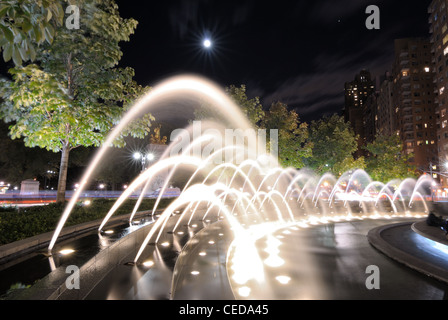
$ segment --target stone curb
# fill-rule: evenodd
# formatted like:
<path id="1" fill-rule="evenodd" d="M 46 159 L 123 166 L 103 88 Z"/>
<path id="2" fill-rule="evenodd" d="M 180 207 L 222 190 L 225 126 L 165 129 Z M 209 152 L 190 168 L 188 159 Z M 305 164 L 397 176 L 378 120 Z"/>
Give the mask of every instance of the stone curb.
<path id="1" fill-rule="evenodd" d="M 415 222 L 405 222 L 403 223 L 399 223 L 377 227 L 369 231 L 367 235 L 368 240 L 371 245 L 378 250 L 390 258 L 412 269 L 443 282 L 448 283 L 448 271 L 416 257 L 399 249 L 392 245 L 383 238 L 381 234 L 384 231 L 391 228 L 407 225 L 411 225 Z"/>

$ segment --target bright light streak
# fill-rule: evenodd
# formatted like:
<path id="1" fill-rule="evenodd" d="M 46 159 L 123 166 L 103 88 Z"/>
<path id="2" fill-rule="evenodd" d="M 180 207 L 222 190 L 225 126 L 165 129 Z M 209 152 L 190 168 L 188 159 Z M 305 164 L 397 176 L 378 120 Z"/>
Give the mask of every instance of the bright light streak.
<path id="1" fill-rule="evenodd" d="M 67 255 L 72 253 L 76 250 L 70 249 L 64 249 L 58 252 L 63 255 Z"/>

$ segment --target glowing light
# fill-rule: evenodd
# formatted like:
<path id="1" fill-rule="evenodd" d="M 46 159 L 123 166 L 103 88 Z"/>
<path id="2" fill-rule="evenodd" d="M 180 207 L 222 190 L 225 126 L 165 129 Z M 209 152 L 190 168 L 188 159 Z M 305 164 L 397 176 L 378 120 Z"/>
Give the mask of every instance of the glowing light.
<path id="1" fill-rule="evenodd" d="M 86 206 L 88 206 L 92 203 L 91 202 L 90 200 L 86 200 L 82 203 Z"/>
<path id="2" fill-rule="evenodd" d="M 74 252 L 76 250 L 70 249 L 64 249 L 58 252 L 63 255 L 68 255 Z"/>
<path id="3" fill-rule="evenodd" d="M 216 243 L 212 240 L 211 240 L 207 243 L 211 244 L 215 244 Z"/>
<path id="4" fill-rule="evenodd" d="M 291 278 L 287 276 L 278 276 L 275 278 L 279 283 L 284 284 L 288 284 L 290 282 Z"/>
<path id="5" fill-rule="evenodd" d="M 168 242 L 163 242 L 161 245 L 164 247 L 167 247 L 171 244 Z"/>
<path id="6" fill-rule="evenodd" d="M 201 273 L 198 271 L 192 271 L 191 274 L 194 275 L 198 275 Z"/>
<path id="7" fill-rule="evenodd" d="M 203 42 L 203 46 L 206 48 L 210 48 L 212 46 L 212 42 L 208 39 L 205 39 Z"/>
<path id="8" fill-rule="evenodd" d="M 113 230 L 108 230 L 103 233 L 109 234 L 113 234 L 114 233 Z"/>
<path id="9" fill-rule="evenodd" d="M 277 255 L 280 253 L 279 247 L 283 243 L 271 235 L 269 235 L 267 239 L 267 246 L 265 250 L 264 251 L 268 253 L 269 257 L 265 260 L 264 261 L 265 264 L 272 267 L 279 267 L 281 266 L 286 262 Z"/>
<path id="10" fill-rule="evenodd" d="M 146 267 L 152 267 L 154 264 L 155 263 L 151 260 L 147 260 L 149 261 L 146 261 L 142 264 Z"/>
<path id="11" fill-rule="evenodd" d="M 199 255 L 202 256 L 206 256 L 206 252 L 200 252 Z"/>
<path id="12" fill-rule="evenodd" d="M 139 160 L 140 159 L 142 155 L 138 152 L 136 152 L 133 154 L 133 158 L 136 160 Z"/>
<path id="13" fill-rule="evenodd" d="M 238 294 L 243 297 L 248 297 L 250 295 L 251 291 L 251 289 L 249 287 L 245 286 L 238 289 Z"/>

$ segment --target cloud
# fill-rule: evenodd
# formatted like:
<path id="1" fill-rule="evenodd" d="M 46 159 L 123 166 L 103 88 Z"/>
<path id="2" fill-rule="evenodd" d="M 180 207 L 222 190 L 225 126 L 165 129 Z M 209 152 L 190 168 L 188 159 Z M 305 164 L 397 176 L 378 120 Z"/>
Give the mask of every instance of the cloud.
<path id="1" fill-rule="evenodd" d="M 377 47 L 378 43 L 372 43 L 364 47 L 363 50 L 347 55 L 325 52 L 318 55 L 312 62 L 314 66 L 314 72 L 307 74 L 300 74 L 289 78 L 279 85 L 278 88 L 264 97 L 263 102 L 268 105 L 276 101 L 281 101 L 287 104 L 291 108 L 295 109 L 301 116 L 320 116 L 329 112 L 339 112 L 342 108 L 344 104 L 344 86 L 345 82 L 352 81 L 357 73 L 363 69 L 370 70 L 373 77 L 378 76 L 382 76 L 386 71 L 390 69 L 393 57 L 393 41 L 389 47 L 385 46 Z"/>

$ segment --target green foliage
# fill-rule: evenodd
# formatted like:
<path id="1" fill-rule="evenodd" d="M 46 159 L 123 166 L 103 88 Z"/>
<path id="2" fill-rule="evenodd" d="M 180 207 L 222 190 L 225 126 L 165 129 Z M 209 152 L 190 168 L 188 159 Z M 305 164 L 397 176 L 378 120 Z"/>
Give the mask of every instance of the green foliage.
<path id="1" fill-rule="evenodd" d="M 306 164 L 318 173 L 321 174 L 329 171 L 336 175 L 341 175 L 346 171 L 352 169 L 365 169 L 365 163 L 362 157 L 355 160 L 353 155 L 357 148 L 357 139 L 349 123 L 344 122 L 344 118 L 335 114 L 330 117 L 325 117 L 317 121 L 313 121 L 310 126 L 309 140 L 313 145 L 312 151 L 313 157 L 306 159 Z"/>
<path id="2" fill-rule="evenodd" d="M 259 97 L 257 97 L 250 99 L 247 96 L 246 90 L 246 86 L 242 85 L 239 87 L 232 85 L 225 88 L 227 95 L 240 107 L 242 111 L 247 117 L 250 123 L 256 128 L 262 119 L 264 115 L 263 106 L 261 105 Z M 220 119 L 220 115 L 207 104 L 204 104 L 195 110 L 194 114 L 196 120 L 209 119 Z"/>
<path id="3" fill-rule="evenodd" d="M 403 147 L 401 141 L 397 135 L 388 136 L 378 135 L 374 141 L 366 146 L 365 149 L 369 152 L 371 156 L 367 158 L 367 171 L 374 180 L 386 183 L 394 179 L 403 179 L 411 177 L 416 178 L 416 168 L 409 164 L 408 160 L 413 157 L 412 153 L 407 155 L 403 153 Z"/>
<path id="4" fill-rule="evenodd" d="M 0 46 L 3 52 L 3 59 L 7 62 L 12 59 L 16 66 L 21 66 L 23 62 L 36 60 L 36 46 L 39 46 L 46 42 L 51 45 L 55 36 L 55 27 L 63 25 L 64 14 L 63 3 L 71 1 L 47 0 L 4 0 L 0 2 Z"/>
<path id="5" fill-rule="evenodd" d="M 259 122 L 261 121 L 264 116 L 264 112 L 259 97 L 255 97 L 251 99 L 248 98 L 246 92 L 246 86 L 242 85 L 239 87 L 232 85 L 230 87 L 226 87 L 225 91 L 232 99 L 243 111 L 246 116 L 250 122 L 256 127 Z"/>
<path id="6" fill-rule="evenodd" d="M 64 203 L 57 203 L 44 206 L 38 206 L 26 208 L 19 211 L 10 209 L 0 210 L 0 245 L 20 240 L 54 230 L 59 220 L 65 205 Z M 109 210 L 113 205 L 116 200 L 104 199 L 98 199 L 92 201 L 89 206 L 79 205 L 74 208 L 64 227 L 67 227 L 104 218 Z M 137 200 L 131 199 L 125 202 L 117 211 L 115 215 L 130 214 Z M 155 199 L 144 199 L 139 207 L 139 211 L 152 210 L 155 203 Z M 163 198 L 160 203 L 160 208 L 166 208 L 175 198 Z"/>
<path id="7" fill-rule="evenodd" d="M 87 0 L 79 3 L 82 17 L 82 27 L 78 30 L 70 30 L 64 26 L 56 26 L 52 44 L 42 43 L 35 54 L 38 63 L 11 69 L 12 81 L 1 80 L 0 95 L 4 100 L 0 113 L 0 117 L 9 123 L 14 123 L 10 127 L 10 134 L 13 139 L 23 138 L 26 146 L 31 147 L 37 146 L 55 152 L 62 152 L 60 171 L 60 184 L 58 190 L 58 201 L 62 200 L 65 189 L 69 152 L 78 147 L 100 147 L 110 131 L 138 98 L 150 89 L 138 85 L 133 79 L 135 71 L 131 68 L 117 68 L 122 52 L 119 45 L 120 41 L 127 41 L 137 26 L 137 20 L 120 18 L 117 4 L 112 0 Z M 129 136 L 142 138 L 149 134 L 151 122 L 155 119 L 149 114 L 145 114 L 130 124 L 114 142 L 114 146 L 123 147 L 125 143 L 124 137 Z"/>
<path id="8" fill-rule="evenodd" d="M 308 137 L 308 125 L 305 123 L 300 123 L 298 114 L 294 111 L 289 111 L 286 105 L 280 102 L 276 102 L 271 105 L 270 109 L 266 112 L 264 117 L 261 122 L 261 126 L 267 130 L 267 141 L 270 142 L 270 130 L 274 129 L 278 129 L 278 157 L 282 166 L 287 167 L 291 167 L 299 169 L 305 166 L 304 159 L 312 156 L 312 144 L 307 141 Z"/>

